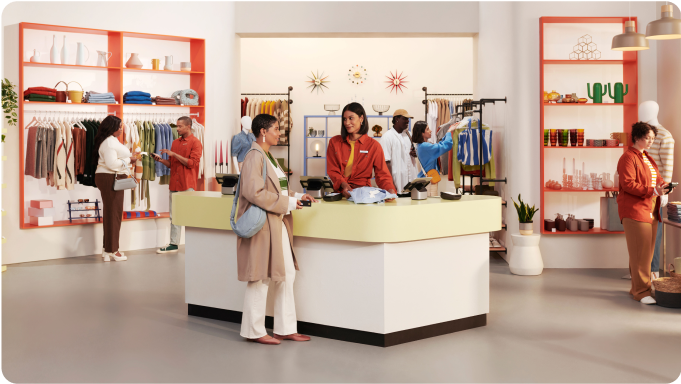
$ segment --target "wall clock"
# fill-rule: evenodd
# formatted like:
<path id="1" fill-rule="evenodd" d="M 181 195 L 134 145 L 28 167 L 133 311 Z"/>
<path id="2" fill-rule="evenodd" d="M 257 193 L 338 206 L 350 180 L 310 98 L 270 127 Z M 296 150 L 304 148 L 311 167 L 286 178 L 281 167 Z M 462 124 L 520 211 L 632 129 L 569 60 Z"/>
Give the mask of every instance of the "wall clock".
<path id="1" fill-rule="evenodd" d="M 365 67 L 359 65 L 355 65 L 349 69 L 348 74 L 348 79 L 350 83 L 356 85 L 360 85 L 366 82 L 368 73 Z"/>
<path id="2" fill-rule="evenodd" d="M 311 93 L 317 90 L 317 94 L 320 89 L 324 92 L 324 88 L 329 88 L 324 84 L 330 81 L 326 80 L 329 76 L 324 77 L 324 72 L 320 77 L 317 70 L 317 72 L 316 76 L 314 72 L 311 72 L 312 76 L 312 77 L 308 76 L 309 80 L 305 82 L 311 83 L 307 88 L 313 87 L 312 88 Z"/>
<path id="3" fill-rule="evenodd" d="M 389 76 L 385 76 L 389 80 L 385 82 L 390 84 L 385 88 L 390 88 L 390 94 L 394 89 L 397 95 L 397 91 L 403 92 L 403 88 L 409 88 L 403 84 L 409 82 L 404 80 L 407 76 L 402 77 L 403 71 L 397 76 L 397 69 L 394 75 L 391 71 Z"/>

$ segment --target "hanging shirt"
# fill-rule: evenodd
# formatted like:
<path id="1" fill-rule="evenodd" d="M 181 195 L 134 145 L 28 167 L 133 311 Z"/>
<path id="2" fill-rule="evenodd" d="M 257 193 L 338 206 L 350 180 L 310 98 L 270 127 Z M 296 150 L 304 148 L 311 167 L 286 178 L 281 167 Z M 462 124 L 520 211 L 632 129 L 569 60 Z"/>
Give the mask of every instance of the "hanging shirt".
<path id="1" fill-rule="evenodd" d="M 384 153 L 385 160 L 391 162 L 392 176 L 393 182 L 398 191 L 402 191 L 406 185 L 417 177 L 418 169 L 416 159 L 410 156 L 411 142 L 405 130 L 399 135 L 395 129 L 390 129 L 380 138 L 380 143 Z"/>

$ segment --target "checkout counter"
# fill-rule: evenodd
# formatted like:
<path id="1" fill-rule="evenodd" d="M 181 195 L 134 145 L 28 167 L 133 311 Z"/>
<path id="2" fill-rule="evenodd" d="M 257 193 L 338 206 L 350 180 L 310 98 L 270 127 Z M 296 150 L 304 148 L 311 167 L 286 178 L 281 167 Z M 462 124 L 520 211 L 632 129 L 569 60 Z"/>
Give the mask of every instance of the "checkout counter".
<path id="1" fill-rule="evenodd" d="M 344 200 L 333 202 L 321 201 L 293 212 L 293 245 L 299 268 L 294 287 L 299 333 L 315 336 L 385 347 L 486 325 L 486 315 L 489 311 L 489 232 L 501 230 L 501 202 L 499 197 L 467 195 L 456 201 L 433 198 L 418 200 L 403 198 L 381 204 L 357 204 Z M 237 280 L 236 235 L 231 231 L 229 219 L 234 196 L 213 192 L 177 192 L 173 197 L 173 224 L 185 226 L 185 297 L 190 315 L 240 323 L 246 283 Z M 272 300 L 268 297 L 266 327 L 272 328 Z"/>

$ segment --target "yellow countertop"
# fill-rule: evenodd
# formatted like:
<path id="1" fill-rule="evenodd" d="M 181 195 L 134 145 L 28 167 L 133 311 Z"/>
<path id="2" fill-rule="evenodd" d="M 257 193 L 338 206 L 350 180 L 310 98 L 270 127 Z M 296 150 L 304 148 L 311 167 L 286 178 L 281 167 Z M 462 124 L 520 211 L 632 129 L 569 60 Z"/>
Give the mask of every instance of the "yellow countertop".
<path id="1" fill-rule="evenodd" d="M 293 235 L 297 236 L 352 241 L 393 243 L 491 232 L 501 230 L 501 198 L 493 196 L 465 195 L 458 201 L 444 200 L 439 197 L 416 201 L 409 198 L 399 198 L 392 202 L 377 204 L 355 204 L 344 199 L 337 202 L 320 202 L 293 212 L 294 224 Z M 173 195 L 173 223 L 182 226 L 213 229 L 231 230 L 229 219 L 233 201 L 233 195 L 223 195 L 219 192 L 195 191 L 197 192 L 179 192 Z"/>

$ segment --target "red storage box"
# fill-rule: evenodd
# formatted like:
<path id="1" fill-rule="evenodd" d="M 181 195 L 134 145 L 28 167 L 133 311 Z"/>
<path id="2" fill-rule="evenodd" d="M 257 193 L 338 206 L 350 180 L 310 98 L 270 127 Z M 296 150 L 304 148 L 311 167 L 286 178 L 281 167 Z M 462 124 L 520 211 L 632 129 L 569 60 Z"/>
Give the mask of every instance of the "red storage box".
<path id="1" fill-rule="evenodd" d="M 30 207 L 33 208 L 52 208 L 53 206 L 53 201 L 51 200 L 31 200 L 30 203 Z"/>

